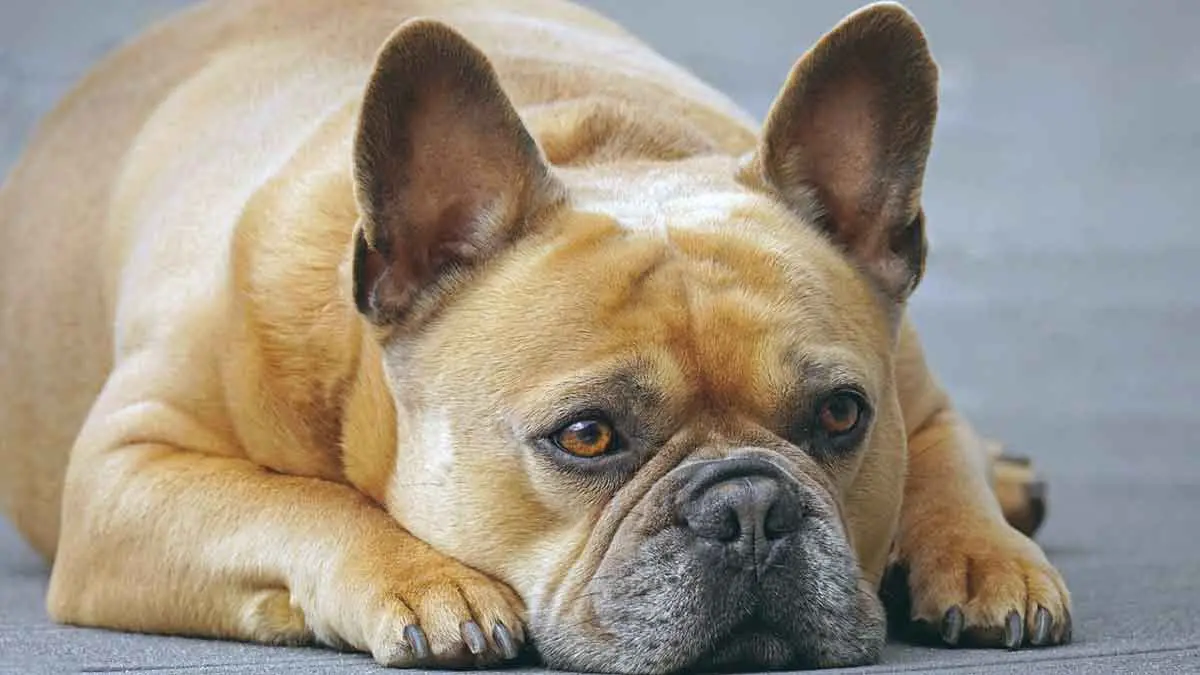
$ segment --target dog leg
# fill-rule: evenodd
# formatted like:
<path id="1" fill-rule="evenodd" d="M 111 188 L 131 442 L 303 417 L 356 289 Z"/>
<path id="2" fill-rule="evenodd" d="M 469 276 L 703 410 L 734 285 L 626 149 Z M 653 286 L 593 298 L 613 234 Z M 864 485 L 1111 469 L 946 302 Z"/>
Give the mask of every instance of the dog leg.
<path id="1" fill-rule="evenodd" d="M 77 443 L 67 478 L 62 532 L 47 599 L 50 616 L 62 622 L 136 631 L 204 636 L 292 644 L 312 641 L 371 652 L 377 661 L 388 666 L 454 666 L 487 664 L 515 656 L 523 635 L 523 604 L 508 587 L 439 553 L 402 529 L 382 508 L 348 486 L 318 479 L 278 474 L 236 457 L 219 456 L 221 441 L 194 418 L 167 404 L 143 402 L 93 414 Z"/>
<path id="2" fill-rule="evenodd" d="M 1007 522 L 999 500 L 989 484 L 988 458 L 983 441 L 957 412 L 929 372 L 914 329 L 906 322 L 902 329 L 896 375 L 909 437 L 909 469 L 895 550 L 895 564 L 907 574 L 913 622 L 937 629 L 943 642 L 1016 648 L 1024 644 L 1037 646 L 1067 642 L 1071 636 L 1070 597 L 1063 580 L 1038 545 Z"/>
<path id="3" fill-rule="evenodd" d="M 1044 522 L 1047 510 L 1046 484 L 1036 473 L 1029 458 L 1004 453 L 1002 444 L 993 440 L 984 440 L 991 479 L 991 484 L 999 502 L 1006 521 L 1027 536 L 1032 537 Z"/>

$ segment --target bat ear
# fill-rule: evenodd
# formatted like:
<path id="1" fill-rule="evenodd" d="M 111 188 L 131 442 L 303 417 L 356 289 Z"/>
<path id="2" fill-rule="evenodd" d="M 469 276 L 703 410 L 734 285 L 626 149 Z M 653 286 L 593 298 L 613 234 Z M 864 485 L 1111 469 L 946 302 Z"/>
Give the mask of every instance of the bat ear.
<path id="1" fill-rule="evenodd" d="M 848 16 L 797 62 L 769 112 L 758 149 L 744 169 L 743 180 L 768 187 L 793 209 L 818 225 L 893 298 L 901 301 L 915 288 L 923 271 L 925 252 L 924 216 L 920 205 L 921 188 L 937 111 L 937 71 L 921 29 L 912 16 L 899 5 L 880 2 Z"/>
<path id="2" fill-rule="evenodd" d="M 435 21 L 413 20 L 398 28 L 381 50 L 363 100 L 354 150 L 354 163 L 360 223 L 356 233 L 354 268 L 354 295 L 359 312 L 377 324 L 400 321 L 418 297 L 445 275 L 474 266 L 518 237 L 531 214 L 562 201 L 564 192 L 500 85 L 494 69 L 482 52 L 452 28 Z"/>

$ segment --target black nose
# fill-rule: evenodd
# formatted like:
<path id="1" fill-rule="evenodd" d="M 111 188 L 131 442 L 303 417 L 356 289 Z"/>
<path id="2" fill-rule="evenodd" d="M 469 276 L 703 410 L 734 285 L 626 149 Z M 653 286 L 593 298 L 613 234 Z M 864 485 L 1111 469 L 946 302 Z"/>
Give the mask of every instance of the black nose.
<path id="1" fill-rule="evenodd" d="M 725 562 L 744 568 L 753 567 L 760 576 L 770 568 L 773 553 L 780 543 L 799 529 L 803 515 L 796 481 L 770 462 L 756 458 L 736 458 L 702 463 L 680 493 L 677 503 L 677 513 L 680 524 L 701 540 L 719 546 Z"/>

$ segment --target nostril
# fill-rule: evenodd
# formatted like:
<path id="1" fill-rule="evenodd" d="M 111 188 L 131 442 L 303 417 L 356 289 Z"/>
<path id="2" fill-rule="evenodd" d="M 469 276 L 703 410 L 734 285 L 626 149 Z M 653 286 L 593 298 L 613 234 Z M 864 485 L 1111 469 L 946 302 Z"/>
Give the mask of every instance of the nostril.
<path id="1" fill-rule="evenodd" d="M 778 500 L 773 503 L 768 510 L 763 524 L 765 538 L 772 540 L 783 538 L 797 531 L 801 521 L 798 505 L 791 500 Z"/>
<path id="2" fill-rule="evenodd" d="M 739 487 L 735 484 L 721 483 L 713 486 L 698 499 L 691 502 L 683 515 L 683 521 L 687 528 L 702 538 L 725 543 L 734 542 L 742 536 L 743 530 L 742 518 L 737 508 Z"/>
<path id="3" fill-rule="evenodd" d="M 701 540 L 719 545 L 731 555 L 756 557 L 774 551 L 782 540 L 792 537 L 801 529 L 805 511 L 799 483 L 776 466 L 761 459 L 740 457 L 699 463 L 687 481 L 675 495 L 675 523 Z"/>
<path id="4" fill-rule="evenodd" d="M 728 543 L 736 541 L 742 536 L 742 529 L 739 517 L 736 511 L 732 509 L 725 508 L 715 524 L 715 527 L 710 527 L 710 538 L 711 538 L 723 543 Z"/>

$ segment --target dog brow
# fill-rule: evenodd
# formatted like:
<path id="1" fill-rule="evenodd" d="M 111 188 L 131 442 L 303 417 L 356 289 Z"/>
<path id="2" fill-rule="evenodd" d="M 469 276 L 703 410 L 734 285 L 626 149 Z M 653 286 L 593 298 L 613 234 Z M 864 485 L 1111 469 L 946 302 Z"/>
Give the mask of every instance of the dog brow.
<path id="1" fill-rule="evenodd" d="M 527 416 L 516 423 L 529 436 L 547 435 L 572 419 L 590 414 L 602 414 L 612 416 L 615 422 L 623 422 L 651 430 L 662 427 L 661 415 L 666 403 L 666 394 L 655 385 L 651 375 L 652 367 L 638 358 L 596 371 L 568 376 L 547 386 L 540 405 L 529 411 Z"/>
<path id="2" fill-rule="evenodd" d="M 852 368 L 845 364 L 794 353 L 788 358 L 792 374 L 782 398 L 782 412 L 790 415 L 801 409 L 812 405 L 813 400 L 836 389 L 847 387 L 865 390 L 862 377 Z"/>

